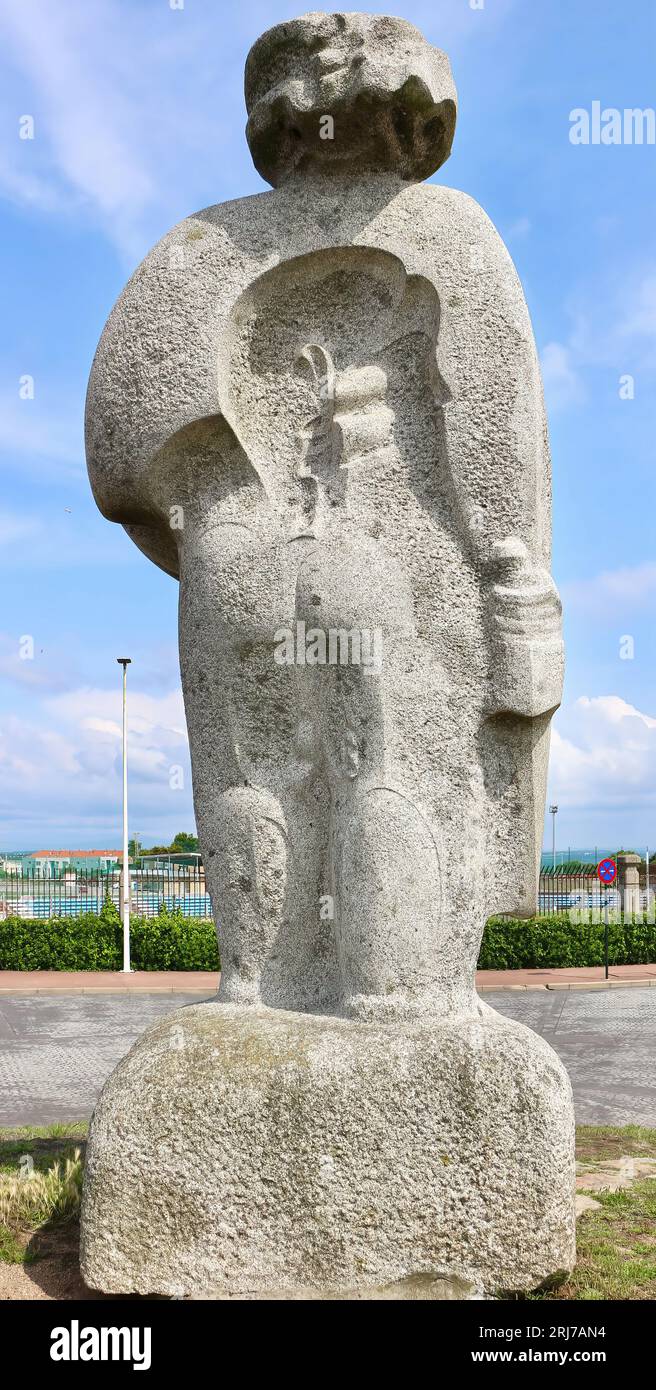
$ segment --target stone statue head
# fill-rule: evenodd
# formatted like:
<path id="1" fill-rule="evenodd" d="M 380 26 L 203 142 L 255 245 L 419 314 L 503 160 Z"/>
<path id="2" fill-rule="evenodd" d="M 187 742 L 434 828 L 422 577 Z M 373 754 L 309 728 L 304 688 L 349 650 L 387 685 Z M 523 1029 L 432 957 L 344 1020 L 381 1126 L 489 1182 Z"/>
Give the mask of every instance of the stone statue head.
<path id="1" fill-rule="evenodd" d="M 447 56 L 429 43 L 411 23 L 401 18 L 354 13 L 316 13 L 278 24 L 263 34 L 251 48 L 246 62 L 245 93 L 248 114 L 247 137 L 254 163 L 263 178 L 276 187 L 297 170 L 394 171 L 403 179 L 421 181 L 436 171 L 450 155 L 456 120 L 456 93 Z"/>

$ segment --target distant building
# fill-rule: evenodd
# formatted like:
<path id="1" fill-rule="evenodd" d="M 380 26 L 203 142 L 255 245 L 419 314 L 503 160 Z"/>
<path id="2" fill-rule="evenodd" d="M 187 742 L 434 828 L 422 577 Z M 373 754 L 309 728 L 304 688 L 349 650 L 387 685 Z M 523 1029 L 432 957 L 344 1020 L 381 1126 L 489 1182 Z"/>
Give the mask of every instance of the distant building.
<path id="1" fill-rule="evenodd" d="M 67 850 L 41 850 L 31 853 L 23 859 L 23 869 L 45 878 L 58 877 L 67 872 L 82 872 L 86 870 L 109 871 L 120 868 L 122 863 L 122 850 L 111 849 Z"/>
<path id="2" fill-rule="evenodd" d="M 5 875 L 20 874 L 22 867 L 22 860 L 6 856 L 0 856 L 0 869 Z"/>

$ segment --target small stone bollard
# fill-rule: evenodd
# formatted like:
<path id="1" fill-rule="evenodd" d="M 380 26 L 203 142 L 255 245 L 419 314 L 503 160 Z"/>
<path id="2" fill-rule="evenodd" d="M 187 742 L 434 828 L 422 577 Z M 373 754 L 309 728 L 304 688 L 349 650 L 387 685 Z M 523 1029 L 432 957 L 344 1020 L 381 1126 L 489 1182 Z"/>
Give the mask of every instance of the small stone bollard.
<path id="1" fill-rule="evenodd" d="M 634 853 L 621 851 L 617 856 L 618 878 L 622 911 L 625 917 L 629 917 L 642 912 L 642 906 L 638 866 L 641 862 L 640 856 Z"/>

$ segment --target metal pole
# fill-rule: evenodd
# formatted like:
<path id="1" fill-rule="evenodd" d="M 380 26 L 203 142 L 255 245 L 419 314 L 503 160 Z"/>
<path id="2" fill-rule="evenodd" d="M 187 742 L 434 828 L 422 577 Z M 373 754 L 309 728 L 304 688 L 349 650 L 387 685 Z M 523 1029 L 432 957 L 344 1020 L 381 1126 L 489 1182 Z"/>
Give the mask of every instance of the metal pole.
<path id="1" fill-rule="evenodd" d="M 646 904 L 647 922 L 649 919 L 649 901 L 650 879 L 650 870 L 649 849 L 647 846 L 646 853 Z"/>
<path id="2" fill-rule="evenodd" d="M 549 810 L 552 816 L 552 862 L 554 874 L 556 869 L 556 815 L 559 807 L 555 804 L 549 806 Z"/>
<path id="3" fill-rule="evenodd" d="M 132 663 L 130 658 L 116 658 L 123 668 L 122 685 L 122 753 L 123 775 L 123 826 L 122 889 L 123 953 L 123 973 L 130 973 L 130 884 L 128 854 L 128 790 L 127 767 L 127 665 Z"/>
<path id="4" fill-rule="evenodd" d="M 608 980 L 609 976 L 609 912 L 608 893 L 605 904 L 605 919 L 604 942 L 605 972 L 605 979 Z"/>

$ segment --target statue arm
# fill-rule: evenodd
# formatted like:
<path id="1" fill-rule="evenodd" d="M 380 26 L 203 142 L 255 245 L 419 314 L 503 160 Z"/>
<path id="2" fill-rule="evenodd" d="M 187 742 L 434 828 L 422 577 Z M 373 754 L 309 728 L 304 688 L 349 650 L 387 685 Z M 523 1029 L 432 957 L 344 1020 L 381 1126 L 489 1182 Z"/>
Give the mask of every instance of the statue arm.
<path id="1" fill-rule="evenodd" d="M 448 457 L 459 505 L 463 538 L 482 577 L 487 601 L 487 624 L 494 669 L 489 712 L 538 717 L 560 704 L 563 670 L 560 601 L 550 573 L 551 490 L 549 447 L 540 371 L 531 322 L 517 273 L 502 239 L 479 205 L 461 193 L 452 196 L 451 262 L 445 266 L 437 360 L 448 392 L 444 412 Z"/>
<path id="2" fill-rule="evenodd" d="M 220 411 L 216 368 L 219 322 L 216 307 L 225 252 L 223 229 L 197 216 L 178 225 L 154 247 L 132 276 L 110 315 L 100 340 L 89 380 L 85 418 L 85 438 L 88 469 L 95 500 L 106 518 L 123 524 L 132 540 L 152 561 L 174 577 L 179 577 L 179 551 L 186 513 L 212 497 L 220 474 L 223 488 L 234 478 L 240 486 L 255 479 L 238 441 Z M 204 252 L 211 269 L 204 272 L 200 259 Z"/>

